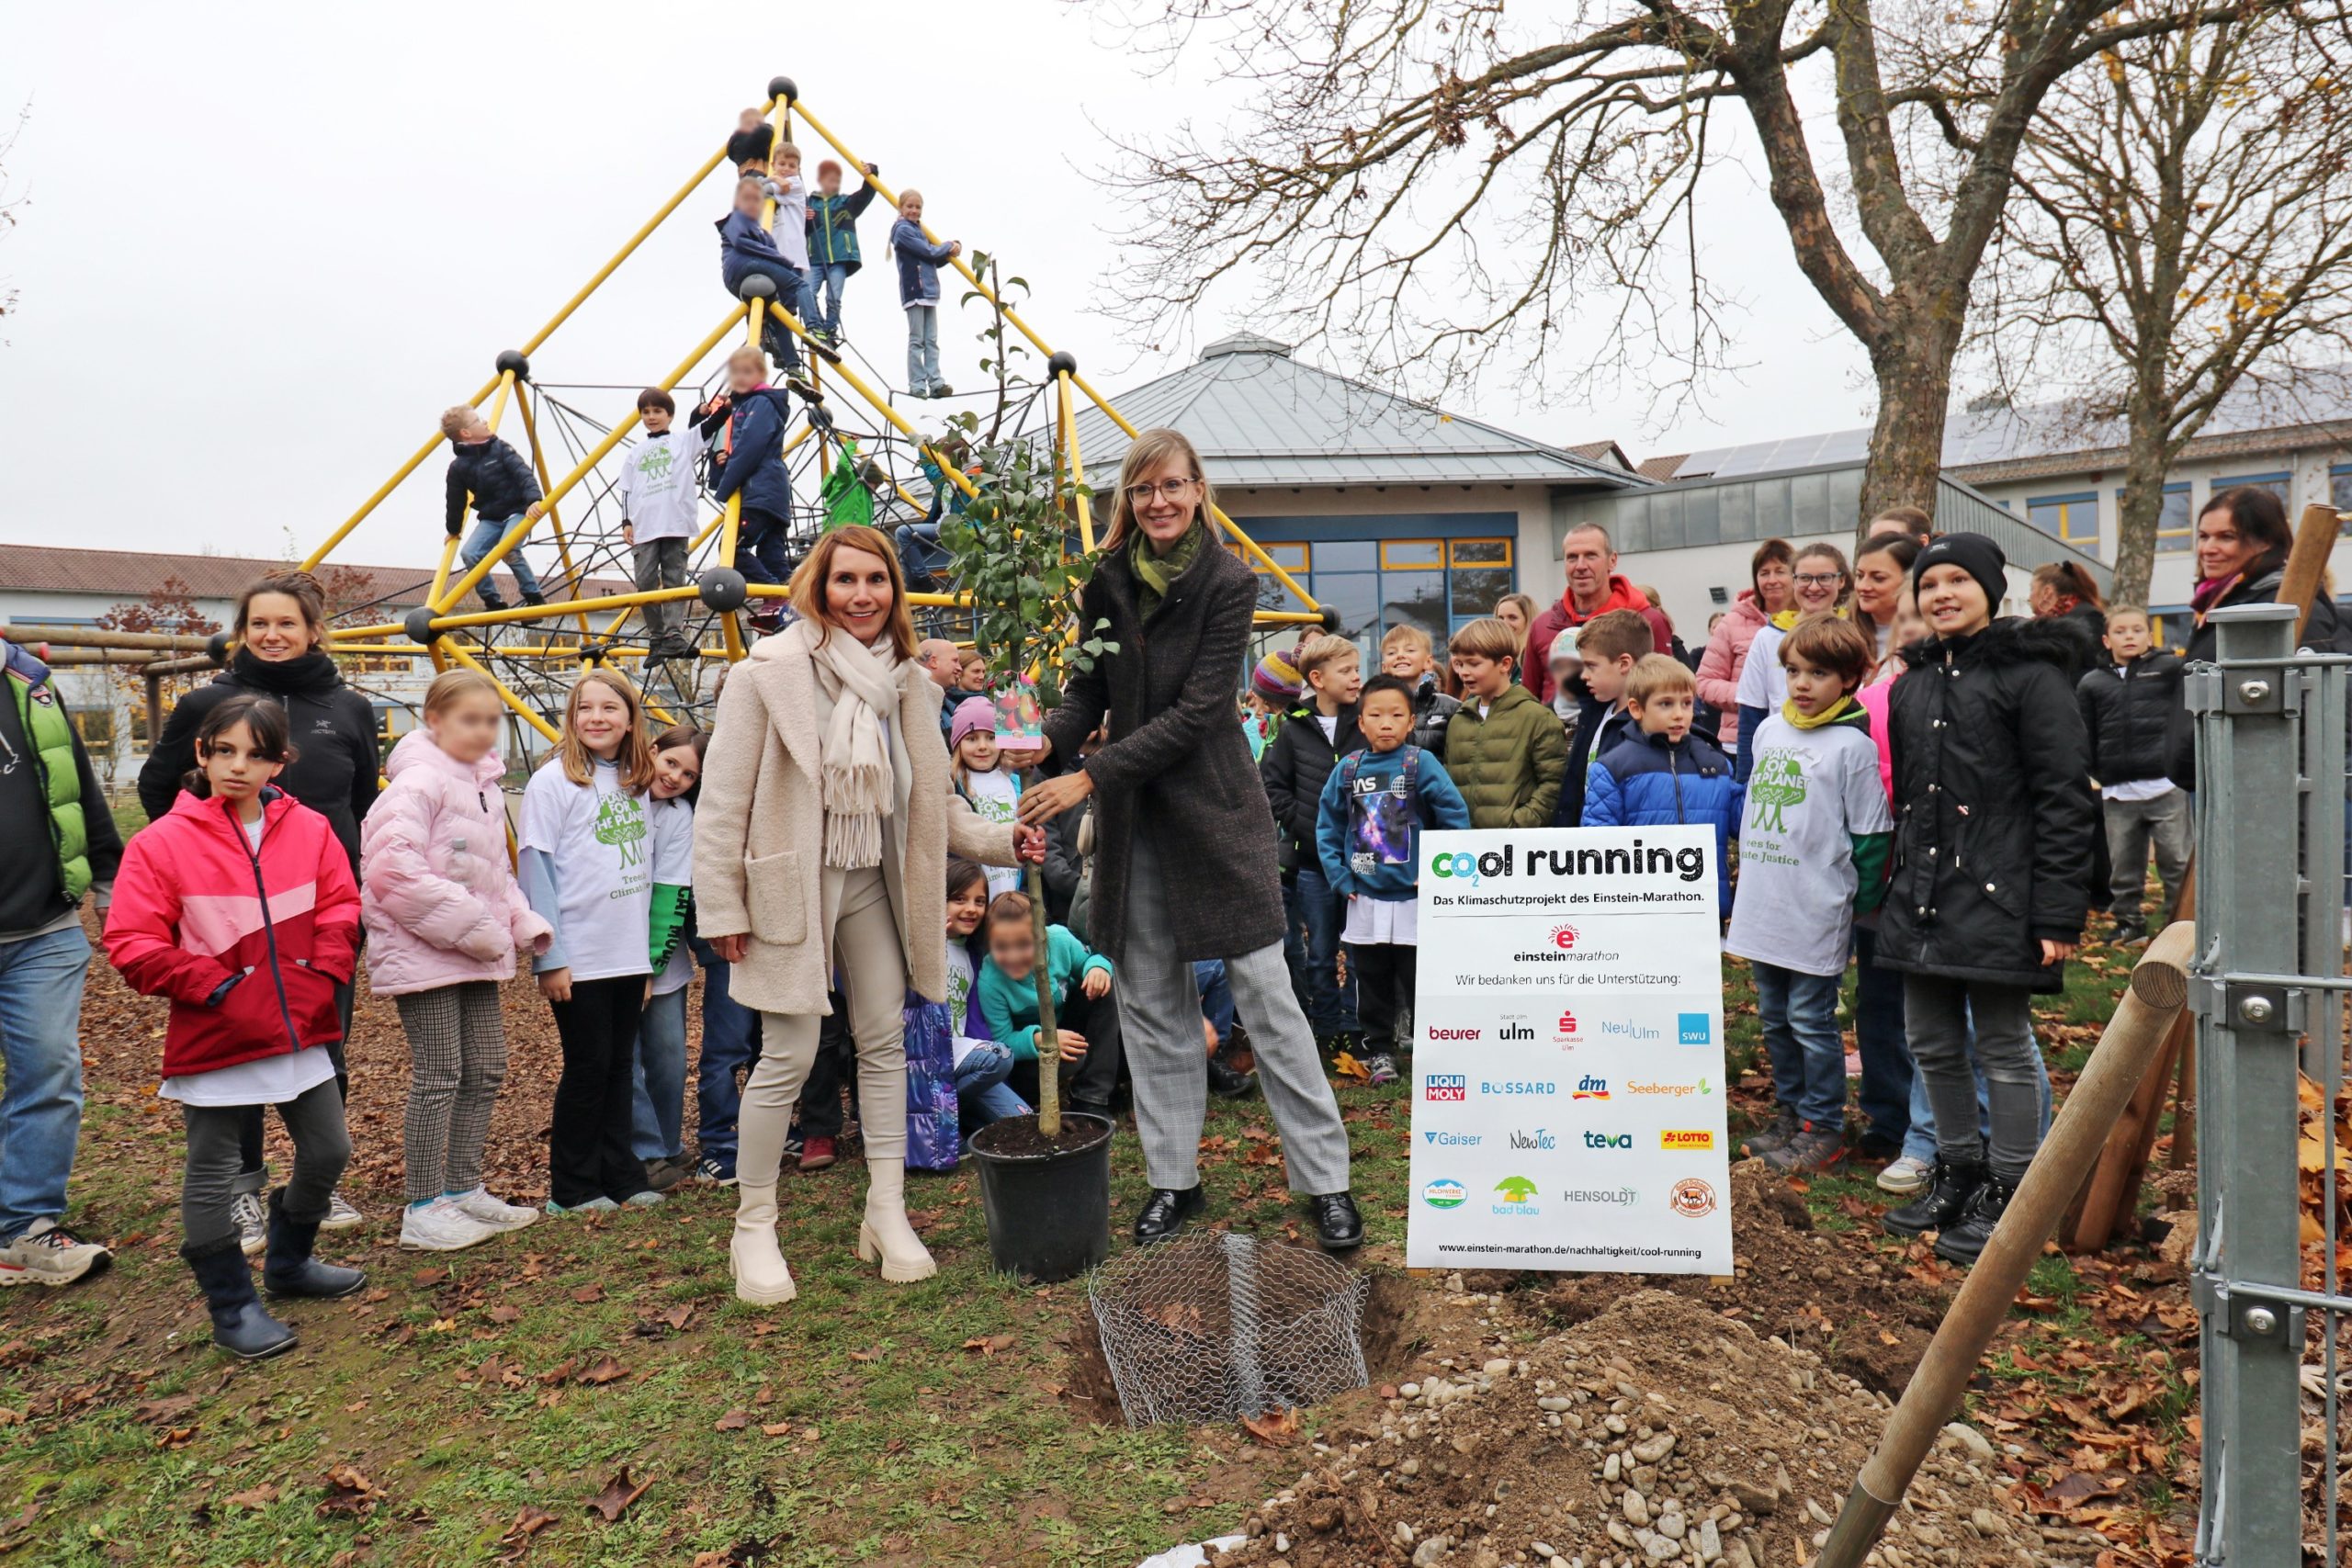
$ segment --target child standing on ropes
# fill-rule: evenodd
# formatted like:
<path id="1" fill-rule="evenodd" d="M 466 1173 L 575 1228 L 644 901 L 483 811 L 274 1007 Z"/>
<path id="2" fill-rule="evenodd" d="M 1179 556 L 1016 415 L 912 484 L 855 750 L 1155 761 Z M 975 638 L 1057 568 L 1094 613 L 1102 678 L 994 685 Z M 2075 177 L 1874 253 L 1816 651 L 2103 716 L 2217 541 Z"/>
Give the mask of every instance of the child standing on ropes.
<path id="1" fill-rule="evenodd" d="M 863 164 L 860 189 L 844 197 L 842 193 L 842 165 L 828 158 L 817 165 L 818 193 L 808 200 L 807 228 L 811 283 L 818 303 L 806 321 L 813 335 L 831 346 L 842 343 L 842 302 L 847 278 L 861 268 L 863 261 L 854 222 L 877 194 L 870 180 L 879 175 L 876 164 Z"/>
<path id="2" fill-rule="evenodd" d="M 941 377 L 937 311 L 941 298 L 938 266 L 962 253 L 960 241 L 933 244 L 922 227 L 923 197 L 919 190 L 909 188 L 900 192 L 898 219 L 891 229 L 890 244 L 897 256 L 900 298 L 910 324 L 907 366 L 909 396 L 922 398 L 951 396 L 952 389 Z"/>
<path id="3" fill-rule="evenodd" d="M 241 1167 L 241 1130 L 253 1107 L 276 1103 L 296 1149 L 289 1183 L 270 1194 L 264 1282 L 271 1297 L 341 1298 L 365 1287 L 364 1273 L 315 1261 L 311 1248 L 351 1150 L 332 1060 L 321 1046 L 342 1034 L 334 992 L 355 971 L 361 905 L 347 857 L 326 818 L 270 786 L 292 755 L 285 710 L 267 696 L 232 695 L 208 712 L 195 739 L 198 763 L 170 812 L 126 845 L 104 939 L 111 960 L 135 991 L 170 998 L 160 1096 L 181 1102 L 187 1140 L 182 1201 L 183 1253 L 204 1292 L 220 1348 L 246 1360 L 274 1356 L 294 1347 L 295 1333 L 259 1305 L 232 1209 L 232 1187 Z"/>
<path id="4" fill-rule="evenodd" d="M 695 465 L 708 446 L 703 427 L 692 420 L 683 428 L 674 427 L 675 403 L 670 393 L 659 388 L 646 388 L 636 401 L 646 437 L 627 452 L 618 490 L 624 545 L 631 549 L 634 583 L 639 592 L 684 587 L 688 581 L 688 546 L 696 529 L 700 488 Z M 648 658 L 691 658 L 695 650 L 684 637 L 685 602 L 674 600 L 643 605 L 641 612 L 650 636 Z"/>
<path id="5" fill-rule="evenodd" d="M 750 582 L 781 587 L 790 569 L 787 556 L 792 502 L 789 474 L 783 458 L 783 440 L 791 407 L 768 383 L 766 360 L 760 351 L 747 345 L 735 349 L 728 360 L 729 389 L 695 410 L 695 420 L 707 437 L 716 437 L 717 446 L 709 468 L 712 497 L 722 505 L 741 493 L 736 547 L 730 565 Z M 747 618 L 763 635 L 781 626 L 783 600 L 775 596 L 752 600 Z"/>
<path id="6" fill-rule="evenodd" d="M 537 522 L 545 513 L 541 489 L 530 466 L 513 446 L 493 434 L 479 410 L 468 405 L 456 405 L 444 412 L 440 428 L 451 444 L 452 457 L 446 477 L 446 527 L 450 537 L 463 537 L 458 555 L 462 570 L 469 571 L 519 525 Z M 545 604 L 541 586 L 518 544 L 502 558 L 521 591 L 526 606 Z M 492 572 L 484 576 L 476 590 L 486 610 L 504 609 Z M 464 516 L 470 500 L 476 521 L 470 532 L 464 530 Z"/>

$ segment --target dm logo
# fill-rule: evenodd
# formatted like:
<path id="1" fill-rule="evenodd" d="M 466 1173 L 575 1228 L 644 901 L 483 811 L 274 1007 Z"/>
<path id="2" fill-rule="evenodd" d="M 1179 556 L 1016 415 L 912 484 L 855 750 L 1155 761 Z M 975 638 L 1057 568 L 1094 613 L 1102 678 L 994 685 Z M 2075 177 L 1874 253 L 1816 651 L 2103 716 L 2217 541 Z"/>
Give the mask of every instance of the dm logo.
<path id="1" fill-rule="evenodd" d="M 1715 1191 L 1708 1182 L 1693 1178 L 1676 1182 L 1669 1190 L 1668 1202 L 1673 1212 L 1686 1218 L 1698 1218 L 1712 1213 L 1717 1206 Z"/>
<path id="2" fill-rule="evenodd" d="M 1435 1102 L 1464 1102 L 1467 1097 L 1466 1076 L 1459 1074 L 1443 1074 L 1430 1073 L 1424 1077 L 1424 1099 Z"/>
<path id="3" fill-rule="evenodd" d="M 1678 1016 L 1678 1044 L 1705 1046 L 1713 1043 L 1713 1038 L 1710 1016 L 1702 1012 L 1682 1012 Z"/>
<path id="4" fill-rule="evenodd" d="M 1609 1100 L 1611 1097 L 1607 1079 L 1589 1075 L 1580 1079 L 1572 1093 L 1572 1100 Z"/>
<path id="5" fill-rule="evenodd" d="M 1563 923 L 1553 928 L 1551 933 L 1552 943 L 1557 949 L 1565 951 L 1574 949 L 1579 934 L 1574 926 Z"/>
<path id="6" fill-rule="evenodd" d="M 1431 1180 L 1424 1186 L 1422 1196 L 1430 1206 L 1440 1209 L 1453 1209 L 1466 1201 L 1466 1190 L 1460 1182 L 1448 1179 Z"/>

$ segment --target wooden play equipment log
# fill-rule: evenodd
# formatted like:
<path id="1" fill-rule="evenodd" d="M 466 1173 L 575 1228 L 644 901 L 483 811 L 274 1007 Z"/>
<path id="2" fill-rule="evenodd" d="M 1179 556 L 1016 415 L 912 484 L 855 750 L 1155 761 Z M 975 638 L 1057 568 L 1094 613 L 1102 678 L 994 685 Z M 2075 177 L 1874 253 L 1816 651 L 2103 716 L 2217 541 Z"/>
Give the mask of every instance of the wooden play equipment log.
<path id="1" fill-rule="evenodd" d="M 1878 1448 L 1863 1465 L 1815 1568 L 1860 1568 L 1943 1428 L 1958 1409 L 1971 1375 L 2080 1182 L 2083 1171 L 2098 1158 L 2106 1133 L 2145 1077 L 2188 995 L 2188 965 L 2196 942 L 2192 924 L 2176 921 L 2154 939 L 2134 967 L 2129 987 L 2050 1133 L 1889 1418 Z"/>
<path id="2" fill-rule="evenodd" d="M 2194 1020 L 2185 1013 L 2175 1023 L 2152 1070 L 2113 1127 L 2101 1156 L 2059 1235 L 2068 1251 L 2101 1251 L 2135 1212 L 2153 1144 L 2158 1133 L 2168 1089 L 2177 1080 L 2172 1168 L 2189 1168 L 2189 1140 L 2194 1138 L 2193 1104 Z M 2329 556 L 2339 536 L 2342 516 L 2331 506 L 2313 504 L 2302 512 L 2275 602 L 2301 606 L 2296 635 L 2300 639 L 2323 581 Z M 2193 921 L 2196 907 L 2195 865 L 2192 860 L 2173 919 Z"/>

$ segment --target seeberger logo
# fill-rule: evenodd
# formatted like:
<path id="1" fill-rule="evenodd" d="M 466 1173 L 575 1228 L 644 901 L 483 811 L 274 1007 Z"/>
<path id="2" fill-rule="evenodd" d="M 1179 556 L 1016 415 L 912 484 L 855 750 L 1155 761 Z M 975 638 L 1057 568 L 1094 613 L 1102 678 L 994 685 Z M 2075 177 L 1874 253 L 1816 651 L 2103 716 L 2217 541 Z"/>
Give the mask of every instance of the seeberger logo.
<path id="1" fill-rule="evenodd" d="M 1709 1152 L 1714 1148 L 1714 1135 L 1712 1131 L 1701 1129 L 1686 1130 L 1663 1130 L 1660 1134 L 1660 1149 L 1664 1152 Z"/>
<path id="2" fill-rule="evenodd" d="M 1607 1079 L 1589 1075 L 1579 1079 L 1572 1094 L 1572 1100 L 1610 1100 L 1611 1095 Z"/>
<path id="3" fill-rule="evenodd" d="M 1433 1102 L 1462 1102 L 1467 1100 L 1466 1076 L 1459 1074 L 1442 1074 L 1431 1073 L 1424 1077 L 1424 1099 Z"/>
<path id="4" fill-rule="evenodd" d="M 1703 1077 L 1694 1083 L 1669 1082 L 1655 1080 L 1627 1080 L 1623 1091 L 1631 1096 L 1648 1097 L 1685 1098 L 1692 1095 L 1710 1096 L 1714 1092 L 1710 1079 Z"/>

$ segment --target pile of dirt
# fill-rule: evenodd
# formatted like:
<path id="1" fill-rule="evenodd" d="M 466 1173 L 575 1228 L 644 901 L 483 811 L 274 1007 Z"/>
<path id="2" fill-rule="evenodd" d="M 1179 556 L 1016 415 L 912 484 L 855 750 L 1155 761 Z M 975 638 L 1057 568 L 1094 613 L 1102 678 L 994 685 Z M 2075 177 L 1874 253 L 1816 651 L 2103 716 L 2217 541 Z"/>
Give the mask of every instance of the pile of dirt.
<path id="1" fill-rule="evenodd" d="M 1566 1568 L 1630 1568 L 1671 1563 L 1708 1568 L 1781 1568 L 1810 1560 L 1881 1429 L 1889 1403 L 1802 1350 L 1669 1292 L 1645 1289 L 1513 1356 L 1438 1359 L 1424 1378 L 1400 1385 L 1376 1419 L 1328 1436 L 1313 1470 L 1247 1517 L 1244 1544 L 1211 1559 L 1216 1568 L 1279 1564 L 1285 1568 L 1494 1568 L 1523 1563 Z M 1871 1561 L 1883 1568 L 2026 1568 L 2092 1561 L 2107 1541 L 2077 1531 L 2040 1529 L 2012 1504 L 1991 1443 L 1957 1424 L 1939 1444 Z"/>
<path id="2" fill-rule="evenodd" d="M 1802 1196 L 1761 1160 L 1744 1160 L 1729 1170 L 1736 1284 L 1696 1277 L 1593 1274 L 1562 1276 L 1550 1287 L 1544 1303 L 1555 1323 L 1573 1327 L 1643 1290 L 1662 1290 L 1709 1304 L 1770 1336 L 1817 1351 L 1831 1367 L 1877 1391 L 1899 1395 L 1950 1304 L 1943 1267 L 1925 1258 L 1916 1267 L 1887 1264 L 1816 1229 Z M 1876 1225 L 1876 1213 L 1866 1207 L 1857 1223 Z M 1834 1314 L 1824 1314 L 1824 1302 L 1834 1302 Z"/>

